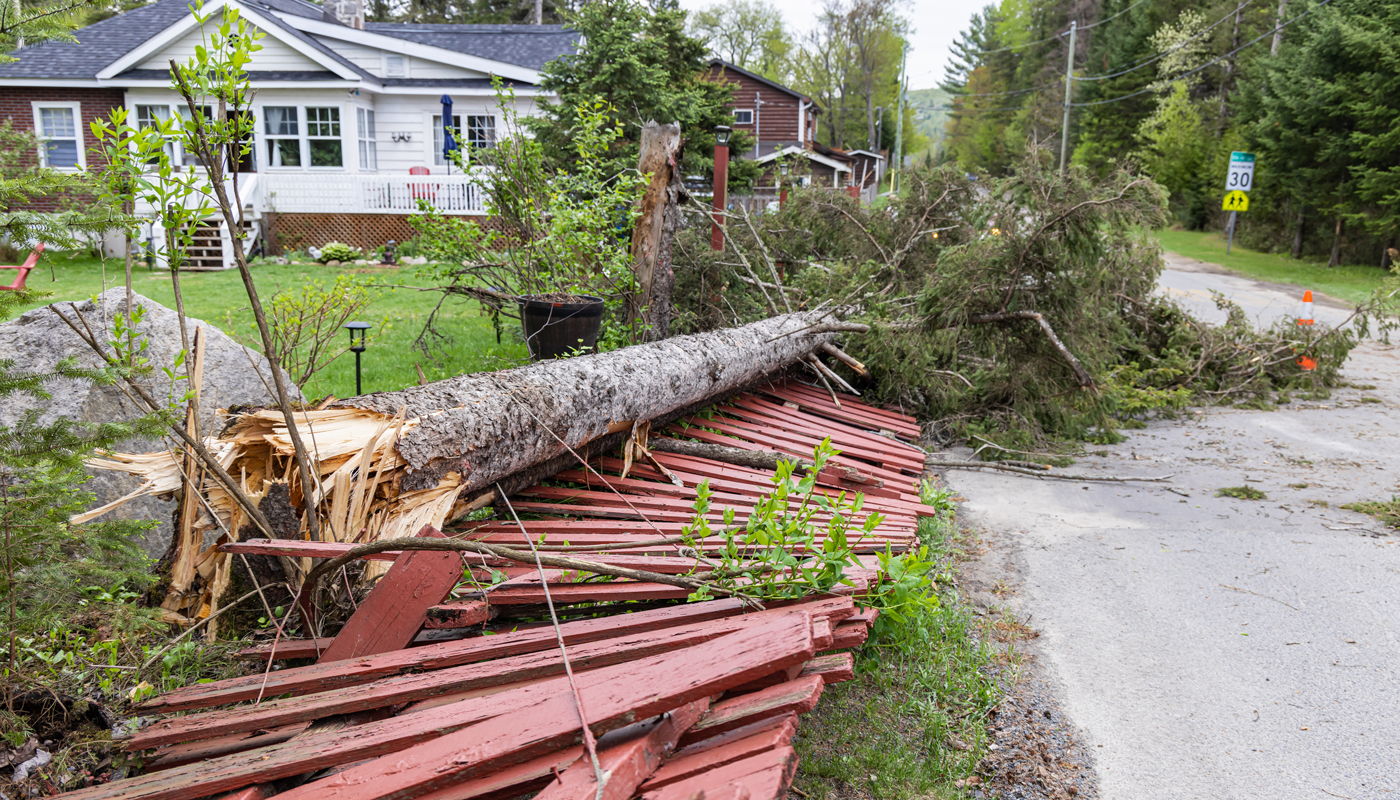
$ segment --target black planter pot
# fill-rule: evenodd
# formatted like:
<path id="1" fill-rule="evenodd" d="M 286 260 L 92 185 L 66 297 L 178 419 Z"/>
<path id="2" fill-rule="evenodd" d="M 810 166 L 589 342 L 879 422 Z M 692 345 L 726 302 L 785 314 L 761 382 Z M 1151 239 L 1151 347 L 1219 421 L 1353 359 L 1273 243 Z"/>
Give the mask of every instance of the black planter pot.
<path id="1" fill-rule="evenodd" d="M 600 298 L 584 296 L 585 302 L 570 303 L 546 301 L 527 296 L 519 299 L 524 333 L 532 358 L 540 360 L 564 357 L 581 351 L 592 352 L 596 347 L 605 302 Z"/>

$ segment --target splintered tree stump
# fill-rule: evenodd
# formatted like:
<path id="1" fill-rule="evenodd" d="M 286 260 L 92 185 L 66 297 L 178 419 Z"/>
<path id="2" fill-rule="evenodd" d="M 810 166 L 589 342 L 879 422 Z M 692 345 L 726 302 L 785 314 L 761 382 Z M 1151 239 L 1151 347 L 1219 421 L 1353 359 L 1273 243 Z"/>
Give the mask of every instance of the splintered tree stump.
<path id="1" fill-rule="evenodd" d="M 689 409 L 703 408 L 801 360 L 847 327 L 826 311 L 781 315 L 736 328 L 679 337 L 598 354 L 542 362 L 502 372 L 471 374 L 395 392 L 381 392 L 338 402 L 334 407 L 367 409 L 392 416 L 405 409 L 407 418 L 420 421 L 394 444 L 409 469 L 401 488 L 404 492 L 436 486 L 449 472 L 462 475 L 462 496 L 493 487 L 494 482 L 533 469 L 548 469 L 550 461 L 590 445 L 604 446 L 627 431 L 635 420 L 668 420 Z"/>

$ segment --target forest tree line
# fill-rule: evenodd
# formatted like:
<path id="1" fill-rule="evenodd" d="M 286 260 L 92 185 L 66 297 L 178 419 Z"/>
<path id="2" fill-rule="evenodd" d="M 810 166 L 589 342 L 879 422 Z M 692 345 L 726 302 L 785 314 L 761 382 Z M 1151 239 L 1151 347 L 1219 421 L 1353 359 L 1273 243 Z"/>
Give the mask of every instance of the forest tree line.
<path id="1" fill-rule="evenodd" d="M 958 41 L 942 87 L 954 95 L 940 157 L 972 168 L 1003 174 L 1023 157 L 1028 146 L 1044 146 L 1047 158 L 1059 156 L 1071 22 L 1075 24 L 1069 143 L 1070 163 L 1102 176 L 1119 164 L 1135 164 L 1170 191 L 1170 213 L 1181 226 L 1197 229 L 1223 225 L 1222 198 L 1230 152 L 1252 151 L 1258 158 L 1249 211 L 1240 215 L 1239 238 L 1254 248 L 1341 263 L 1389 265 L 1400 207 L 1400 2 L 1392 0 L 1074 0 L 1004 0 L 977 13 Z"/>

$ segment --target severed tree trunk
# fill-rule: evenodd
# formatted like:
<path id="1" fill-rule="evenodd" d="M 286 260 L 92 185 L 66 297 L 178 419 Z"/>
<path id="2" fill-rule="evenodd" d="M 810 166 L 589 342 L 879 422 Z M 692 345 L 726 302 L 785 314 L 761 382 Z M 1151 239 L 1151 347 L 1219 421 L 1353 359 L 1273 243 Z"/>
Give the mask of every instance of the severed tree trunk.
<path id="1" fill-rule="evenodd" d="M 365 409 L 392 415 L 405 408 L 407 418 L 419 421 L 396 442 L 396 450 L 409 466 L 401 491 L 434 487 L 450 471 L 462 475 L 463 496 L 489 488 L 506 478 L 548 470 L 550 460 L 572 458 L 564 444 L 582 454 L 585 447 L 608 447 L 630 430 L 634 420 L 666 421 L 714 402 L 800 361 L 842 330 L 861 330 L 866 326 L 839 323 L 828 311 L 786 314 L 735 328 L 678 337 L 604 353 L 542 362 L 501 372 L 471 374 L 397 392 L 382 392 L 341 401 L 335 407 Z M 514 480 L 501 484 L 507 494 L 514 489 Z"/>
<path id="2" fill-rule="evenodd" d="M 649 184 L 639 203 L 640 213 L 633 230 L 631 252 L 638 285 L 636 294 L 629 299 L 629 318 L 643 320 L 644 341 L 653 341 L 668 338 L 674 275 L 672 268 L 672 245 L 680 223 L 681 214 L 679 207 L 681 180 L 677 163 L 681 145 L 680 123 L 659 124 L 651 121 L 642 127 L 638 170 L 649 177 Z"/>

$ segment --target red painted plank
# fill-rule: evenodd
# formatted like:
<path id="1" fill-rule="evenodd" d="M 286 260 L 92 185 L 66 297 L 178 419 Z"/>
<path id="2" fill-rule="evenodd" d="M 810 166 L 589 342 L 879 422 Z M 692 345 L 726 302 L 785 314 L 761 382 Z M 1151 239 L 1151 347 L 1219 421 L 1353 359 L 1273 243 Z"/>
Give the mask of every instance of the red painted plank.
<path id="1" fill-rule="evenodd" d="M 575 697 L 562 686 L 532 702 L 517 702 L 513 712 L 401 751 L 331 777 L 295 788 L 283 794 L 281 800 L 312 800 L 333 792 L 339 800 L 369 800 L 412 797 L 509 764 L 578 742 L 580 735 Z M 603 732 L 704 697 L 811 655 L 810 617 L 798 613 L 674 653 L 579 675 L 579 692 L 588 719 L 595 732 Z M 496 696 L 496 700 L 532 691 L 525 689 Z M 432 717 L 446 708 L 406 718 Z"/>
<path id="2" fill-rule="evenodd" d="M 558 647 L 553 628 L 536 628 L 491 636 L 438 643 L 354 660 L 348 663 L 313 665 L 189 686 L 155 698 L 136 707 L 143 713 L 169 713 L 253 699 L 266 686 L 264 696 L 274 697 L 286 694 L 303 694 L 363 683 L 392 675 L 425 669 L 439 669 Z M 694 623 L 742 613 L 744 606 L 737 600 L 718 600 L 608 617 L 595 618 L 566 623 L 560 626 L 567 644 L 572 645 L 634 633 Z"/>
<path id="3" fill-rule="evenodd" d="M 630 800 L 637 788 L 652 775 L 674 749 L 681 734 L 695 723 L 709 707 L 708 697 L 677 709 L 659 720 L 613 733 L 630 733 L 619 741 L 600 740 L 598 754 L 599 768 L 604 776 L 602 790 L 598 791 L 597 771 L 585 755 L 536 796 L 536 800 Z"/>
<path id="4" fill-rule="evenodd" d="M 181 744 L 159 749 L 145 760 L 145 771 L 149 773 L 287 741 L 307 729 L 309 723 L 297 723 L 266 731 L 243 732 L 227 736 Z"/>
<path id="5" fill-rule="evenodd" d="M 790 747 L 782 747 L 709 770 L 642 795 L 642 800 L 691 800 L 697 792 L 704 792 L 705 798 L 709 798 L 708 788 L 739 782 L 746 787 L 752 800 L 783 800 L 786 796 L 798 764 L 797 753 Z"/>
<path id="6" fill-rule="evenodd" d="M 265 662 L 270 658 L 274 660 L 285 660 L 309 658 L 315 658 L 333 643 L 333 636 L 310 640 L 279 640 L 273 648 L 273 643 L 262 644 L 237 651 L 232 657 L 237 660 L 253 660 Z"/>
<path id="7" fill-rule="evenodd" d="M 815 707 L 820 697 L 824 684 L 820 676 L 809 676 L 753 693 L 729 698 L 715 705 L 707 716 L 688 731 L 680 740 L 683 747 L 752 723 L 763 719 L 788 713 L 806 713 Z"/>
<path id="8" fill-rule="evenodd" d="M 442 601 L 461 578 L 462 558 L 456 551 L 410 551 L 400 555 L 389 570 L 378 582 L 318 660 L 323 664 L 407 647 L 421 627 L 427 610 Z M 447 538 L 426 525 L 419 537 Z"/>
<path id="9" fill-rule="evenodd" d="M 272 786 L 265 784 L 253 786 L 220 797 L 216 800 L 265 800 L 275 794 L 275 790 Z"/>
<path id="10" fill-rule="evenodd" d="M 848 681 L 854 679 L 854 655 L 848 652 L 821 655 L 806 664 L 801 671 L 800 677 L 806 677 L 816 675 L 821 677 L 825 685 Z"/>
<path id="11" fill-rule="evenodd" d="M 551 753 L 516 765 L 510 766 L 479 778 L 469 779 L 437 791 L 420 796 L 414 800 L 471 800 L 475 798 L 516 798 L 548 784 L 555 776 L 584 755 L 584 750 L 580 745 Z"/>
<path id="12" fill-rule="evenodd" d="M 563 674 L 563 662 L 557 650 L 547 650 L 476 664 L 395 677 L 334 691 L 262 702 L 255 706 L 245 706 L 161 720 L 138 731 L 125 743 L 133 751 L 244 732 L 270 729 L 276 726 L 387 707 L 480 688 Z M 582 644 L 570 648 L 570 662 L 577 673 L 693 646 L 789 615 L 788 608 L 761 612 Z M 802 666 L 788 667 L 794 678 Z"/>
<path id="13" fill-rule="evenodd" d="M 492 767 L 525 760 L 578 741 L 577 717 L 567 679 L 559 678 L 482 699 L 342 729 L 310 733 L 282 744 L 72 792 L 68 800 L 188 800 L 387 754 L 391 759 L 354 768 L 287 793 L 284 800 L 317 797 L 330 786 L 358 787 L 342 800 L 363 791 L 380 796 L 402 791 L 404 797 L 449 786 Z M 629 716 L 645 718 L 814 656 L 810 615 L 801 611 L 694 647 L 580 674 L 576 680 L 591 720 L 601 732 L 625 723 Z"/>
<path id="14" fill-rule="evenodd" d="M 838 650 L 859 647 L 868 640 L 870 629 L 862 622 L 838 624 L 835 629 L 832 644 L 826 650 Z"/>
<path id="15" fill-rule="evenodd" d="M 794 713 L 762 721 L 678 750 L 642 787 L 642 792 L 648 792 L 734 762 L 776 749 L 789 746 L 797 730 L 797 717 Z"/>
<path id="16" fill-rule="evenodd" d="M 495 609 L 485 602 L 477 600 L 471 600 L 447 603 L 430 607 L 425 613 L 423 628 L 430 629 L 455 628 L 468 627 L 486 622 L 494 616 Z"/>

